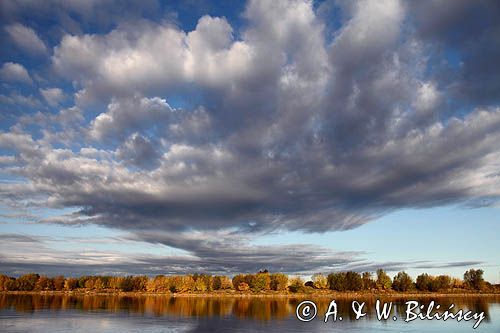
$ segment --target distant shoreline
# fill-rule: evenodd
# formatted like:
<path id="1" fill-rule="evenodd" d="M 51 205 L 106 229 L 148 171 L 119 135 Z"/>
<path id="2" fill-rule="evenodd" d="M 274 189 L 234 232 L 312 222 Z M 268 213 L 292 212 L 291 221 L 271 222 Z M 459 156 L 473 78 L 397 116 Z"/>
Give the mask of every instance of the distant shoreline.
<path id="1" fill-rule="evenodd" d="M 147 296 L 188 297 L 226 297 L 230 298 L 251 297 L 277 297 L 290 298 L 313 297 L 346 298 L 352 298 L 356 297 L 361 298 L 424 298 L 437 297 L 441 298 L 450 297 L 500 297 L 500 292 L 451 292 L 447 293 L 439 292 L 435 293 L 431 292 L 330 292 L 326 292 L 294 293 L 264 292 L 252 293 L 254 292 L 205 292 L 199 293 L 191 292 L 187 293 L 135 292 L 112 291 L 108 292 L 104 291 L 99 292 L 93 291 L 0 291 L 0 295 L 29 295 L 52 296 L 127 296 Z"/>

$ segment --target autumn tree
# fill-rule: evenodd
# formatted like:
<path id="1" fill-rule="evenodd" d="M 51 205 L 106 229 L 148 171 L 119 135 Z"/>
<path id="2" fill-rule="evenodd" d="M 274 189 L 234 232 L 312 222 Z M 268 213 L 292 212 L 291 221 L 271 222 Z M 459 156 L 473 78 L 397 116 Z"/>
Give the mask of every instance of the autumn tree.
<path id="1" fill-rule="evenodd" d="M 467 287 L 471 289 L 481 290 L 484 288 L 485 282 L 483 278 L 483 270 L 479 269 L 477 270 L 473 269 L 469 269 L 471 270 L 465 272 L 464 275 L 464 282 Z"/>
<path id="2" fill-rule="evenodd" d="M 369 290 L 373 288 L 375 283 L 373 279 L 372 278 L 372 273 L 368 272 L 363 272 L 362 275 L 362 289 L 365 290 Z"/>
<path id="3" fill-rule="evenodd" d="M 63 290 L 64 288 L 65 280 L 64 276 L 60 275 L 53 278 L 54 290 L 59 291 Z"/>
<path id="4" fill-rule="evenodd" d="M 1 276 L 0 274 L 0 291 L 5 291 L 7 290 L 5 286 L 5 283 L 11 279 L 11 278 L 7 276 L 2 274 Z"/>
<path id="5" fill-rule="evenodd" d="M 400 272 L 395 276 L 392 284 L 392 288 L 397 291 L 401 291 L 403 292 L 407 291 L 412 290 L 414 286 L 412 278 L 405 272 L 403 271 L 401 272 Z"/>
<path id="6" fill-rule="evenodd" d="M 283 291 L 287 290 L 288 286 L 288 276 L 282 273 L 275 273 L 270 275 L 271 281 L 271 289 L 277 291 Z"/>
<path id="7" fill-rule="evenodd" d="M 316 273 L 312 275 L 313 286 L 318 289 L 326 289 L 328 286 L 328 282 L 327 277 L 320 273 Z"/>
<path id="8" fill-rule="evenodd" d="M 392 285 L 392 281 L 391 279 L 383 269 L 378 269 L 376 273 L 377 275 L 376 285 L 378 289 L 387 290 L 389 290 L 390 289 Z"/>
<path id="9" fill-rule="evenodd" d="M 64 285 L 64 289 L 69 291 L 74 290 L 78 288 L 78 279 L 74 278 L 67 278 L 65 281 Z"/>
<path id="10" fill-rule="evenodd" d="M 269 273 L 258 273 L 254 275 L 253 274 L 250 285 L 250 289 L 255 292 L 264 291 L 270 290 L 270 285 L 271 281 Z"/>
<path id="11" fill-rule="evenodd" d="M 33 291 L 38 280 L 40 276 L 38 274 L 30 273 L 32 274 L 27 274 L 20 277 L 16 280 L 17 286 L 17 290 L 24 291 Z"/>
<path id="12" fill-rule="evenodd" d="M 240 291 L 246 291 L 250 290 L 250 287 L 246 282 L 242 281 L 243 282 L 239 282 L 239 284 L 237 286 L 237 290 Z"/>
<path id="13" fill-rule="evenodd" d="M 232 283 L 235 288 L 238 289 L 240 283 L 245 282 L 245 275 L 241 274 L 237 274 L 239 275 L 235 275 L 232 279 Z"/>
<path id="14" fill-rule="evenodd" d="M 205 283 L 204 279 L 198 277 L 194 283 L 194 291 L 204 292 L 207 291 L 207 285 Z"/>
<path id="15" fill-rule="evenodd" d="M 173 292 L 179 293 L 186 292 L 193 290 L 194 286 L 194 282 L 195 282 L 192 276 L 173 276 L 170 280 L 170 291 Z"/>
<path id="16" fill-rule="evenodd" d="M 430 291 L 432 282 L 434 279 L 433 277 L 426 273 L 423 273 L 418 276 L 416 280 L 416 288 L 421 291 Z"/>
<path id="17" fill-rule="evenodd" d="M 299 292 L 303 292 L 305 290 L 304 286 L 304 282 L 301 277 L 296 276 L 298 277 L 292 277 L 294 278 L 290 279 L 290 283 L 288 287 L 291 292 L 295 293 Z"/>

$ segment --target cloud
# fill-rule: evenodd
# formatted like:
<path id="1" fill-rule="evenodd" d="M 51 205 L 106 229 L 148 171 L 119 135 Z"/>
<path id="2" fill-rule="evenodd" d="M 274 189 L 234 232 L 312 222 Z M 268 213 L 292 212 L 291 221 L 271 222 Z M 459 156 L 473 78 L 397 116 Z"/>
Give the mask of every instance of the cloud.
<path id="1" fill-rule="evenodd" d="M 419 10 L 434 8 L 434 2 L 411 4 L 398 1 L 339 3 L 339 26 L 333 31 L 325 31 L 325 23 L 309 1 L 249 1 L 242 15 L 245 21 L 238 30 L 222 17 L 202 16 L 191 31 L 185 31 L 170 21 L 126 20 L 103 32 L 65 34 L 54 49 L 50 64 L 61 80 L 72 84 L 76 106 L 46 115 L 41 113 L 20 117 L 15 125 L 0 132 L 0 146 L 10 151 L 0 171 L 23 180 L 1 185 L 0 200 L 8 207 L 70 209 L 75 212 L 40 218 L 38 222 L 70 225 L 95 224 L 127 231 L 144 241 L 182 248 L 205 261 L 217 257 L 247 270 L 257 263 L 278 264 L 261 253 L 280 249 L 263 248 L 246 262 L 235 245 L 217 242 L 230 231 L 233 237 L 249 236 L 248 242 L 264 233 L 297 230 L 313 232 L 354 229 L 396 209 L 433 207 L 448 204 L 480 205 L 497 203 L 500 196 L 498 170 L 500 130 L 500 109 L 494 93 L 496 68 L 488 59 L 482 68 L 476 50 L 490 50 L 487 59 L 500 49 L 494 40 L 495 21 L 482 25 L 463 13 L 466 9 L 458 2 L 452 6 L 449 17 L 441 22 L 431 12 L 427 18 Z M 449 33 L 463 18 L 481 37 L 465 36 L 474 47 L 459 46 Z M 59 87 L 39 91 L 48 103 L 56 108 L 65 95 Z M 336 263 L 333 257 L 324 262 L 311 260 L 316 267 Z M 20 104 L 11 94 L 4 94 L 1 101 Z M 206 235 L 206 243 L 200 237 L 190 238 L 189 233 Z M 249 252 L 253 247 L 244 242 L 240 247 Z M 452 62 L 454 53 L 461 55 L 459 63 Z M 491 5 L 474 7 L 481 13 Z M 483 95 L 475 88 L 485 86 Z"/>
<path id="2" fill-rule="evenodd" d="M 117 156 L 121 159 L 126 161 L 138 167 L 143 168 L 147 168 L 154 165 L 158 159 L 158 153 L 155 148 L 153 143 L 149 139 L 138 134 L 139 133 L 133 133 L 129 138 L 117 151 Z"/>
<path id="3" fill-rule="evenodd" d="M 170 274 L 203 273 L 234 275 L 241 272 L 253 273 L 266 268 L 272 272 L 283 272 L 287 274 L 299 274 L 310 275 L 316 272 L 327 273 L 340 270 L 371 271 L 381 268 L 391 272 L 407 269 L 462 267 L 476 266 L 483 262 L 477 261 L 439 263 L 424 261 L 375 262 L 366 260 L 361 252 L 343 252 L 305 244 L 276 245 L 268 246 L 250 244 L 245 238 L 236 240 L 234 236 L 226 232 L 217 232 L 218 238 L 200 233 L 173 235 L 165 233 L 156 234 L 142 234 L 129 237 L 75 238 L 34 237 L 18 234 L 1 235 L 2 242 L 0 260 L 4 273 L 18 276 L 31 272 L 52 275 L 63 274 L 69 276 L 95 274 Z M 111 250 L 80 250 L 86 247 L 95 246 L 101 243 L 109 244 L 136 245 L 144 241 L 166 245 L 180 244 L 186 251 L 175 254 L 162 255 L 132 252 L 125 253 Z M 59 251 L 56 246 L 60 241 L 73 246 L 74 250 Z M 18 251 L 21 242 L 24 250 L 21 256 Z M 171 252 L 170 247 L 164 247 L 165 251 Z"/>
<path id="4" fill-rule="evenodd" d="M 0 76 L 2 80 L 15 82 L 19 82 L 31 84 L 33 82 L 27 70 L 21 65 L 16 63 L 10 62 L 5 62 L 0 70 Z"/>
<path id="5" fill-rule="evenodd" d="M 175 110 L 171 108 L 165 100 L 160 98 L 147 98 L 136 96 L 131 98 L 115 99 L 107 106 L 107 111 L 98 115 L 92 122 L 90 132 L 90 136 L 95 139 L 99 140 L 107 138 L 114 138 L 123 139 L 126 135 L 138 130 L 145 129 L 151 131 L 157 126 L 163 126 L 174 116 Z"/>
<path id="6" fill-rule="evenodd" d="M 496 19 L 500 13 L 500 5 L 494 1 L 485 1 L 477 4 L 469 1 L 457 1 L 445 9 L 438 1 L 421 1 L 423 2 L 409 4 L 415 24 L 416 31 L 420 38 L 429 43 L 439 65 L 433 65 L 434 73 L 441 81 L 441 85 L 445 86 L 453 97 L 459 101 L 478 105 L 499 104 L 499 97 L 497 92 L 500 88 L 499 69 L 494 65 L 500 54 L 500 43 L 496 37 L 500 28 L 500 22 Z M 476 19 L 481 16 L 481 20 Z"/>
<path id="7" fill-rule="evenodd" d="M 9 25 L 5 28 L 12 41 L 21 49 L 28 52 L 32 54 L 43 54 L 47 53 L 47 47 L 34 30 L 19 23 Z"/>
<path id="8" fill-rule="evenodd" d="M 40 88 L 40 93 L 45 100 L 49 105 L 54 106 L 58 105 L 60 102 L 64 100 L 65 96 L 63 91 L 59 88 Z"/>

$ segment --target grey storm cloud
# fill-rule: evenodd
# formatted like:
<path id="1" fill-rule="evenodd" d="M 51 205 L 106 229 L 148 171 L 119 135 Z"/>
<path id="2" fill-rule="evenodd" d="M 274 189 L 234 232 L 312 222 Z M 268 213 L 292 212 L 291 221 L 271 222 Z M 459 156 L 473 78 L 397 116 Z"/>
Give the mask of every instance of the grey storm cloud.
<path id="1" fill-rule="evenodd" d="M 206 273 L 232 275 L 242 272 L 253 272 L 265 269 L 287 273 L 309 275 L 315 272 L 325 273 L 342 270 L 351 270 L 359 272 L 372 271 L 381 268 L 391 272 L 408 269 L 463 267 L 465 268 L 481 264 L 481 261 L 474 261 L 435 263 L 427 261 L 418 261 L 376 262 L 363 259 L 364 253 L 354 251 L 344 252 L 307 244 L 260 246 L 251 245 L 245 240 L 235 241 L 235 237 L 229 238 L 229 234 L 204 235 L 195 233 L 175 235 L 167 234 L 160 235 L 161 240 L 156 236 L 143 234 L 122 238 L 99 238 L 87 239 L 72 238 L 77 243 L 107 243 L 105 244 L 142 241 L 160 242 L 174 246 L 178 244 L 190 249 L 190 253 L 181 253 L 164 256 L 136 253 L 123 254 L 118 252 L 93 250 L 77 251 L 62 250 L 53 248 L 55 243 L 69 240 L 50 237 L 35 237 L 13 234 L 2 235 L 0 264 L 4 273 L 19 276 L 33 271 L 53 276 L 59 274 L 70 276 L 90 274 L 144 274 L 148 275 L 161 274 L 180 274 L 202 272 Z M 23 247 L 23 254 L 17 251 L 21 243 Z"/>
<path id="2" fill-rule="evenodd" d="M 182 31 L 173 21 L 124 20 L 105 33 L 63 33 L 50 55 L 51 70 L 61 79 L 73 83 L 75 106 L 50 116 L 39 114 L 36 123 L 22 116 L 16 125 L 0 133 L 0 145 L 7 151 L 0 170 L 23 180 L 0 185 L 0 202 L 15 209 L 32 207 L 71 208 L 76 212 L 41 218 L 38 222 L 70 225 L 95 224 L 129 231 L 142 240 L 187 250 L 211 264 L 210 257 L 236 267 L 253 269 L 255 261 L 297 270 L 338 264 L 331 257 L 318 263 L 323 253 L 314 252 L 312 260 L 304 253 L 301 258 L 312 265 L 300 268 L 280 257 L 281 264 L 261 256 L 269 249 L 243 259 L 233 245 L 229 250 L 208 251 L 199 239 L 184 238 L 186 232 L 203 232 L 208 241 L 216 242 L 219 232 L 238 231 L 251 235 L 287 230 L 314 232 L 353 229 L 394 210 L 455 204 L 476 205 L 486 202 L 496 204 L 500 195 L 500 111 L 498 98 L 500 70 L 496 63 L 500 53 L 498 9 L 496 2 L 456 2 L 440 6 L 431 0 L 412 3 L 396 1 L 340 2 L 341 26 L 331 31 L 324 12 L 318 16 L 311 1 L 248 1 L 242 16 L 245 22 L 239 32 L 223 17 L 202 16 L 192 31 Z M 196 102 L 194 107 L 170 107 L 169 96 Z M 459 54 L 459 65 L 440 60 L 449 54 Z M 463 44 L 452 31 L 463 31 Z M 206 248 L 219 248 L 214 242 Z M 95 106 L 103 105 L 95 115 Z M 288 247 L 284 252 L 299 251 Z"/>

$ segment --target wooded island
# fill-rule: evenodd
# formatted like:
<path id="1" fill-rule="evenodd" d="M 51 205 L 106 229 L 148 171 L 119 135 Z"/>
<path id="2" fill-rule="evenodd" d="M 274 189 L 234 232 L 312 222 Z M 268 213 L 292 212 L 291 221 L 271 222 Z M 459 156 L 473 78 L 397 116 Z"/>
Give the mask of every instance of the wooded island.
<path id="1" fill-rule="evenodd" d="M 54 291 L 111 293 L 122 292 L 183 293 L 229 292 L 234 293 L 259 293 L 272 292 L 280 294 L 297 293 L 311 293 L 321 291 L 380 293 L 401 292 L 479 293 L 500 293 L 500 285 L 494 285 L 484 280 L 482 270 L 471 269 L 465 272 L 462 280 L 445 275 L 433 276 L 425 273 L 418 276 L 414 282 L 410 275 L 403 271 L 396 274 L 393 279 L 383 270 L 379 268 L 374 275 L 370 272 L 359 273 L 352 271 L 331 273 L 327 275 L 319 273 L 312 275 L 311 280 L 305 282 L 301 277 L 295 276 L 291 277 L 282 273 L 270 273 L 266 270 L 253 274 L 238 274 L 231 278 L 227 276 L 202 274 L 182 275 L 158 275 L 154 277 L 144 276 L 95 276 L 65 277 L 61 275 L 53 277 L 31 273 L 16 278 L 5 275 L 0 275 L 0 292 L 47 292 Z"/>

